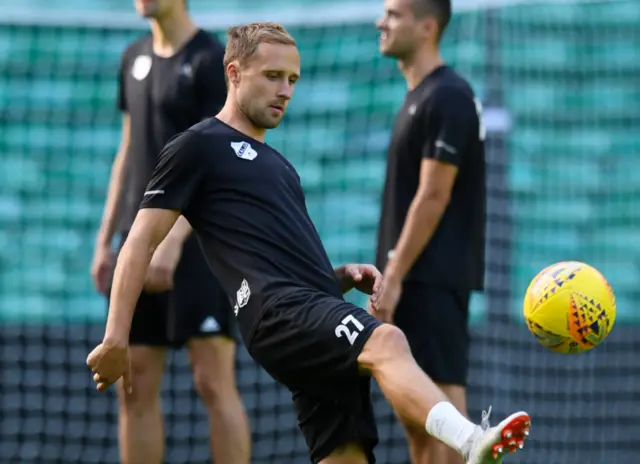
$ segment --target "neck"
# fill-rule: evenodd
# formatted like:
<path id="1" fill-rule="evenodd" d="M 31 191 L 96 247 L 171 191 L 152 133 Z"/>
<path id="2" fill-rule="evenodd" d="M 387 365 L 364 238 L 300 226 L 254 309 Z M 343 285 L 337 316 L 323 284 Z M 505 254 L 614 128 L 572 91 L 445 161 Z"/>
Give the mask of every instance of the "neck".
<path id="1" fill-rule="evenodd" d="M 256 128 L 255 126 L 238 106 L 233 96 L 229 95 L 224 106 L 215 117 L 240 132 L 252 138 L 264 143 L 266 132 L 266 130 L 262 128 Z"/>
<path id="2" fill-rule="evenodd" d="M 426 76 L 432 72 L 438 67 L 445 64 L 437 50 L 419 50 L 409 59 L 399 61 L 399 67 L 405 78 L 409 90 L 412 90 L 420 84 Z"/>
<path id="3" fill-rule="evenodd" d="M 154 51 L 157 55 L 167 57 L 172 55 L 180 49 L 194 35 L 197 30 L 197 26 L 192 21 L 186 11 L 182 10 L 177 10 L 163 17 L 153 19 L 151 23 L 151 28 L 153 40 L 153 47 Z"/>

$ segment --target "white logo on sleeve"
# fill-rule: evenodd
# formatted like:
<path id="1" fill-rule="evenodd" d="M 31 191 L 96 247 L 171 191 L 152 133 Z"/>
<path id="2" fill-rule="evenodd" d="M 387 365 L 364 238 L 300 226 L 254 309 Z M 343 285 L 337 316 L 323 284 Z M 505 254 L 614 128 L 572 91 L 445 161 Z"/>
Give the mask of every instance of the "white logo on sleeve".
<path id="1" fill-rule="evenodd" d="M 213 316 L 209 316 L 205 318 L 200 327 L 200 331 L 204 333 L 212 333 L 217 332 L 221 329 L 220 328 L 219 324 Z"/>
<path id="2" fill-rule="evenodd" d="M 252 160 L 256 158 L 258 154 L 251 146 L 248 142 L 231 142 L 231 147 L 235 152 L 238 158 L 249 160 Z"/>
<path id="3" fill-rule="evenodd" d="M 160 195 L 165 193 L 165 191 L 163 190 L 151 190 L 144 192 L 144 196 L 153 195 Z"/>
<path id="4" fill-rule="evenodd" d="M 452 146 L 441 140 L 437 140 L 434 145 L 438 148 L 441 148 L 447 151 L 452 154 L 457 154 L 457 149 Z"/>
<path id="5" fill-rule="evenodd" d="M 244 278 L 239 289 L 237 292 L 237 302 L 234 308 L 234 312 L 237 317 L 239 309 L 244 307 L 248 302 L 251 294 L 249 286 L 247 280 Z"/>
<path id="6" fill-rule="evenodd" d="M 139 55 L 135 60 L 133 64 L 131 72 L 133 76 L 136 80 L 141 81 L 145 79 L 149 73 L 152 66 L 152 60 L 150 56 L 144 55 Z"/>

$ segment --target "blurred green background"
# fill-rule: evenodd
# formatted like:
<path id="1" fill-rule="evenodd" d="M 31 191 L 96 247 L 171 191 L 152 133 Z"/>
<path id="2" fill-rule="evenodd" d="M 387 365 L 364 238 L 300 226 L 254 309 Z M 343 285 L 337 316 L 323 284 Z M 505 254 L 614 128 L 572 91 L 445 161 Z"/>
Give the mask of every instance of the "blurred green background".
<path id="1" fill-rule="evenodd" d="M 551 262 L 578 258 L 599 268 L 611 282 L 618 297 L 620 321 L 640 321 L 634 302 L 639 297 L 640 263 L 640 184 L 635 178 L 640 166 L 640 33 L 640 2 L 622 2 L 508 7 L 497 11 L 493 33 L 502 38 L 498 51 L 488 55 L 484 10 L 458 13 L 444 41 L 444 57 L 470 80 L 483 99 L 493 83 L 487 76 L 489 65 L 496 67 L 504 107 L 510 115 L 511 127 L 504 139 L 507 181 L 489 194 L 508 197 L 510 229 L 496 232 L 509 252 L 510 307 L 519 319 L 521 297 L 531 277 Z M 93 290 L 88 271 L 112 161 L 119 139 L 119 116 L 115 109 L 116 73 L 121 53 L 128 42 L 145 30 L 135 27 L 105 28 L 0 25 L 0 147 L 3 162 L 0 177 L 0 312 L 4 318 L 33 321 L 70 318 L 103 320 L 104 302 Z M 334 262 L 373 259 L 389 125 L 404 96 L 404 84 L 394 62 L 379 57 L 373 20 L 320 27 L 290 26 L 302 52 L 303 76 L 284 124 L 269 135 L 269 141 L 284 152 L 299 169 L 308 197 L 309 208 Z M 105 11 L 108 6 L 131 15 L 129 2 L 41 2 L 29 0 L 29 7 L 44 8 L 80 14 L 89 10 Z M 474 299 L 474 318 L 481 321 L 485 306 L 483 298 Z M 209 6 L 205 0 L 190 1 L 195 18 Z M 224 38 L 224 28 L 213 28 Z"/>

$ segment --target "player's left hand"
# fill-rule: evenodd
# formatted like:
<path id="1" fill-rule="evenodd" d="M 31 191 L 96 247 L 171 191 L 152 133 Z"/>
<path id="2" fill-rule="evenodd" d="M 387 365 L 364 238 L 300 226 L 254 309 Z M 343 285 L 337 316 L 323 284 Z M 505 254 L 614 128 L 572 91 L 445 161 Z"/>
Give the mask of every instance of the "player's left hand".
<path id="1" fill-rule="evenodd" d="M 174 274 L 181 257 L 182 251 L 182 244 L 178 244 L 173 241 L 165 239 L 157 248 L 153 255 L 148 269 L 144 286 L 145 291 L 151 293 L 168 291 L 172 289 L 174 284 Z"/>
<path id="2" fill-rule="evenodd" d="M 128 344 L 123 345 L 110 342 L 105 340 L 100 344 L 88 355 L 86 363 L 93 373 L 93 380 L 96 382 L 98 391 L 104 391 L 122 377 L 124 386 L 126 392 L 131 393 L 131 365 Z"/>
<path id="3" fill-rule="evenodd" d="M 392 276 L 384 276 L 379 287 L 379 290 L 372 295 L 370 302 L 370 306 L 373 311 L 370 311 L 373 316 L 383 322 L 389 323 L 393 323 L 396 308 L 399 302 L 402 292 L 402 281 Z"/>
<path id="4" fill-rule="evenodd" d="M 380 286 L 382 275 L 378 269 L 374 265 L 366 264 L 346 264 L 337 269 L 337 273 L 344 293 L 346 293 L 354 287 L 361 292 L 370 295 L 375 294 Z"/>

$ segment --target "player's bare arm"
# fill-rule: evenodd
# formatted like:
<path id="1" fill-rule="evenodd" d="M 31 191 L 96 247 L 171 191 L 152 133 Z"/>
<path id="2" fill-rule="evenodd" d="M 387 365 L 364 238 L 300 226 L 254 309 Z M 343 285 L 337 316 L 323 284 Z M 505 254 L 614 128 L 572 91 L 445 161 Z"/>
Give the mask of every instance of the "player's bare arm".
<path id="1" fill-rule="evenodd" d="M 166 237 L 158 246 L 154 253 L 149 266 L 144 286 L 145 291 L 150 292 L 162 292 L 173 288 L 174 274 L 182 255 L 182 251 L 184 243 L 192 231 L 191 226 L 184 216 L 180 216 Z"/>
<path id="2" fill-rule="evenodd" d="M 103 342 L 91 352 L 87 359 L 87 364 L 93 371 L 98 390 L 104 391 L 121 377 L 126 376 L 124 383 L 128 383 L 128 338 L 134 309 L 144 283 L 148 267 L 154 252 L 170 231 L 180 216 L 178 211 L 151 208 L 139 210 L 127 239 L 120 252 L 115 270 L 108 317 Z"/>
<path id="3" fill-rule="evenodd" d="M 421 163 L 419 188 L 410 207 L 403 229 L 393 254 L 385 270 L 385 276 L 401 281 L 406 275 L 431 238 L 448 204 L 458 168 L 451 164 L 431 159 L 423 159 Z"/>
<path id="4" fill-rule="evenodd" d="M 419 187 L 410 207 L 400 237 L 384 271 L 384 285 L 377 303 L 377 309 L 381 318 L 387 322 L 391 322 L 393 318 L 393 312 L 400 298 L 402 282 L 409 271 L 430 240 L 437 227 L 448 204 L 458 170 L 457 166 L 435 159 L 423 159 L 421 163 Z"/>
<path id="5" fill-rule="evenodd" d="M 142 289 L 148 267 L 154 252 L 167 235 L 176 222 L 180 213 L 176 211 L 150 208 L 139 211 L 119 256 L 115 271 L 108 318 L 105 333 L 105 339 L 112 340 L 119 343 L 128 340 L 131 318 L 137 300 Z"/>
<path id="6" fill-rule="evenodd" d="M 99 292 L 105 294 L 108 290 L 110 274 L 115 256 L 112 250 L 112 242 L 117 226 L 116 221 L 121 207 L 126 167 L 126 161 L 130 137 L 130 117 L 126 112 L 122 119 L 122 128 L 120 144 L 112 166 L 107 196 L 102 219 L 96 242 L 96 247 L 91 272 L 94 283 Z"/>

